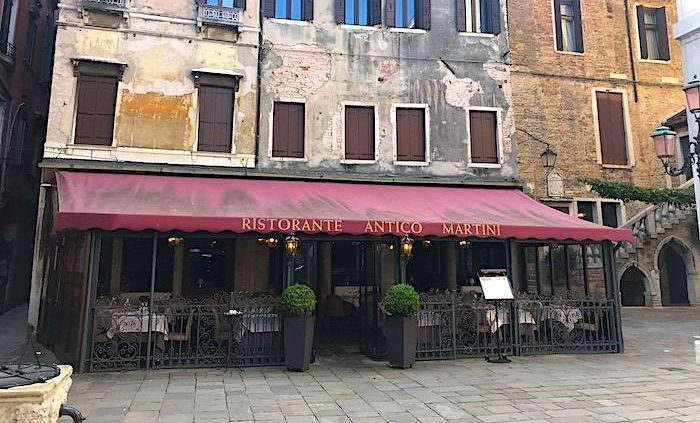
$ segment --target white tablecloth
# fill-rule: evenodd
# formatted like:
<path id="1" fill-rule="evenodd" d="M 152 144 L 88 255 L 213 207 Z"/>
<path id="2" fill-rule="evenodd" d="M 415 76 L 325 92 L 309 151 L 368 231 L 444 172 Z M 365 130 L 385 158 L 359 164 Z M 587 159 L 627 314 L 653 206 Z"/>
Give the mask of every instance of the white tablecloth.
<path id="1" fill-rule="evenodd" d="M 574 328 L 576 323 L 583 319 L 583 314 L 579 308 L 564 306 L 550 306 L 544 308 L 542 315 L 541 320 L 545 320 L 549 319 L 561 322 L 568 331 L 572 331 Z"/>
<path id="2" fill-rule="evenodd" d="M 346 302 L 352 304 L 356 308 L 360 307 L 360 286 L 336 286 L 334 289 L 334 294 L 342 298 Z"/>
<path id="3" fill-rule="evenodd" d="M 510 324 L 510 310 L 500 309 L 496 317 L 496 311 L 493 309 L 486 311 L 485 316 L 486 323 L 489 327 L 492 333 L 496 332 L 498 328 L 506 324 Z M 518 309 L 518 324 L 535 324 L 535 320 L 530 312 L 526 310 Z"/>
<path id="4" fill-rule="evenodd" d="M 112 314 L 112 319 L 111 326 L 108 330 L 106 336 L 110 339 L 114 337 L 117 333 L 144 333 L 148 332 L 148 312 L 143 312 L 136 311 L 132 312 L 120 312 Z M 163 333 L 164 340 L 168 340 L 168 327 L 166 315 L 159 315 L 153 314 L 150 320 L 152 332 Z"/>

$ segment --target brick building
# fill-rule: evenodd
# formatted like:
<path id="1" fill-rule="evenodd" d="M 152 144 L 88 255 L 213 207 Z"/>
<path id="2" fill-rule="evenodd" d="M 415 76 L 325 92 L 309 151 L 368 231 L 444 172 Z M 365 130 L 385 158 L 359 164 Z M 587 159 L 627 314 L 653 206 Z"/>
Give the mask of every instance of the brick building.
<path id="1" fill-rule="evenodd" d="M 696 275 L 691 257 L 698 249 L 697 235 L 690 229 L 693 213 L 667 206 L 655 207 L 634 203 L 623 204 L 617 200 L 600 198 L 588 189 L 583 179 L 603 179 L 631 183 L 635 185 L 663 187 L 681 184 L 666 177 L 648 136 L 656 127 L 684 108 L 681 51 L 671 32 L 671 26 L 676 20 L 676 0 L 629 1 L 625 0 L 586 1 L 582 0 L 534 0 L 509 2 L 510 29 L 510 51 L 517 145 L 520 175 L 537 199 L 565 213 L 610 226 L 654 229 L 632 245 L 625 245 L 618 253 L 618 275 L 623 281 L 622 291 L 637 300 L 622 299 L 628 304 L 649 305 L 700 302 L 700 280 Z M 543 168 L 540 158 L 545 146 L 547 142 L 558 155 L 555 169 L 550 170 Z M 688 270 L 680 275 L 668 275 L 669 267 L 659 257 L 669 253 L 675 263 L 684 263 Z M 677 290 L 687 292 L 671 299 L 661 280 L 674 279 Z M 654 254 L 657 244 L 661 248 L 669 243 L 670 247 Z"/>
<path id="2" fill-rule="evenodd" d="M 37 164 L 40 159 L 45 135 L 55 31 L 54 18 L 56 2 L 52 0 L 6 0 L 1 4 L 0 39 L 0 313 L 27 301 L 31 275 L 31 261 L 39 177 Z"/>

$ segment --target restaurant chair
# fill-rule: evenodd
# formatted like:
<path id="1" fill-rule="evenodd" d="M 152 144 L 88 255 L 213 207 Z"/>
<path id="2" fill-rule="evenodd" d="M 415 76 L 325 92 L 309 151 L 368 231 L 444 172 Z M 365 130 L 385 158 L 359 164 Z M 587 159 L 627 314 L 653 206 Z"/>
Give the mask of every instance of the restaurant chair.
<path id="1" fill-rule="evenodd" d="M 189 341 L 191 337 L 191 333 L 193 321 L 193 316 L 194 312 L 192 309 L 186 316 L 186 320 L 182 318 L 185 316 L 181 316 L 175 317 L 172 324 L 174 329 L 182 329 L 181 331 L 168 333 L 168 340 L 176 342 Z"/>

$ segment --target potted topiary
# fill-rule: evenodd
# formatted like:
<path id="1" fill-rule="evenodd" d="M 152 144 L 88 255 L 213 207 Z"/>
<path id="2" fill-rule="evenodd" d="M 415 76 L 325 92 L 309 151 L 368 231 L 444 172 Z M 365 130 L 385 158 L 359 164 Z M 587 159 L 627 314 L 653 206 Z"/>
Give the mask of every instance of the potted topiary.
<path id="1" fill-rule="evenodd" d="M 412 286 L 402 283 L 392 286 L 387 292 L 383 301 L 383 305 L 386 315 L 386 324 L 387 352 L 391 367 L 406 368 L 412 367 L 415 361 L 417 340 L 417 315 L 420 305 L 419 295 Z"/>
<path id="2" fill-rule="evenodd" d="M 285 362 L 288 370 L 297 371 L 303 371 L 308 370 L 312 353 L 314 329 L 314 313 L 316 305 L 316 299 L 314 291 L 306 285 L 295 284 L 288 287 L 282 293 L 280 306 L 284 319 L 284 342 Z"/>

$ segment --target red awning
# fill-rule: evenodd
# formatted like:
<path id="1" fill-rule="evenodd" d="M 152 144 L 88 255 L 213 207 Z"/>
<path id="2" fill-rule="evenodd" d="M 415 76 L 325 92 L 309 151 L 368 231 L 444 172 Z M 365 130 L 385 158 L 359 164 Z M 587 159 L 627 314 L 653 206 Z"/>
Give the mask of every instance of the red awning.
<path id="1" fill-rule="evenodd" d="M 258 179 L 189 177 L 99 173 L 57 172 L 58 210 L 54 223 L 56 230 L 77 229 L 184 231 L 283 233 L 304 233 L 394 235 L 475 237 L 479 238 L 602 241 L 632 241 L 631 230 L 610 228 L 590 223 L 565 214 L 541 204 L 516 189 L 399 185 Z"/>

